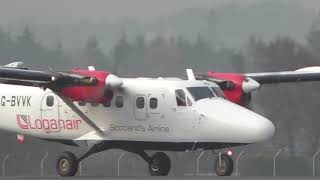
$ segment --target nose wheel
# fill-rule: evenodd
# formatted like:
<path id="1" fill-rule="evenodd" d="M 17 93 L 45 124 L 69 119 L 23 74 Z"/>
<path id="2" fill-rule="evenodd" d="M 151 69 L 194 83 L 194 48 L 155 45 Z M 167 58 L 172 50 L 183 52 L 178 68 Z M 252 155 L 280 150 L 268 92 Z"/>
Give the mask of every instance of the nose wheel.
<path id="1" fill-rule="evenodd" d="M 162 152 L 158 152 L 156 153 L 149 158 L 151 158 L 151 162 L 149 164 L 149 171 L 152 176 L 167 176 L 169 173 L 171 166 L 170 158 L 164 153 Z"/>
<path id="2" fill-rule="evenodd" d="M 58 158 L 56 163 L 56 167 L 57 173 L 61 176 L 73 176 L 77 173 L 78 167 L 78 161 L 76 157 L 73 153 L 67 151 L 67 152 L 62 153 Z"/>
<path id="3" fill-rule="evenodd" d="M 234 165 L 232 158 L 226 154 L 222 154 L 217 157 L 214 163 L 214 165 L 215 171 L 218 176 L 229 176 L 231 175 L 233 171 Z"/>

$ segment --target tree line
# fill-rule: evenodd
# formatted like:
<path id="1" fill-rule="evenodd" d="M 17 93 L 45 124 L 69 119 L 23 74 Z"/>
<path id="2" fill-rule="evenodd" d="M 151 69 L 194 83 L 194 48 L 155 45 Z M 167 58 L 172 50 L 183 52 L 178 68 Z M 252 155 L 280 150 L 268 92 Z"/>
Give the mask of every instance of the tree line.
<path id="1" fill-rule="evenodd" d="M 212 47 L 204 37 L 199 34 L 195 41 L 191 41 L 181 36 L 166 38 L 159 35 L 151 40 L 146 40 L 143 34 L 138 34 L 134 40 L 129 41 L 124 32 L 118 41 L 111 50 L 107 52 L 102 48 L 98 39 L 94 36 L 90 36 L 82 49 L 68 49 L 63 47 L 63 43 L 58 41 L 55 47 L 45 47 L 42 42 L 36 38 L 35 33 L 27 26 L 16 36 L 9 32 L 4 32 L 0 27 L 0 63 L 5 64 L 14 61 L 24 61 L 27 66 L 38 68 L 48 68 L 44 66 L 49 66 L 58 69 L 66 69 L 78 66 L 85 68 L 89 65 L 94 65 L 98 69 L 107 70 L 117 74 L 127 76 L 168 75 L 175 75 L 184 73 L 185 69 L 189 67 L 201 70 L 211 70 L 210 65 L 216 70 L 223 68 L 231 71 L 235 69 L 240 70 L 244 60 L 241 52 L 232 49 L 224 48 L 217 49 Z"/>

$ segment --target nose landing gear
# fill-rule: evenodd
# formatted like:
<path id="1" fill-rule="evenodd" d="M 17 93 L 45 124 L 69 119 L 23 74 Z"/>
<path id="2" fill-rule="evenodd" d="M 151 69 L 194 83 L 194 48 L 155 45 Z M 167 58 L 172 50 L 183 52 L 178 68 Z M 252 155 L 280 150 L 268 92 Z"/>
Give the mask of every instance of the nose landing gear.
<path id="1" fill-rule="evenodd" d="M 231 175 L 233 171 L 234 165 L 232 158 L 229 155 L 225 154 L 220 154 L 216 159 L 214 163 L 214 167 L 215 171 L 218 176 L 229 176 Z"/>

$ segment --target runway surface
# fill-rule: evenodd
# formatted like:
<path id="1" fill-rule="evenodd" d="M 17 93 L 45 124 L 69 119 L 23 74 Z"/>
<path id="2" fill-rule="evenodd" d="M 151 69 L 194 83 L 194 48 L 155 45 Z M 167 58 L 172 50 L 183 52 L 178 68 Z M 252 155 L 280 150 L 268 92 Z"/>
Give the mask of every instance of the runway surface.
<path id="1" fill-rule="evenodd" d="M 269 176 L 261 177 L 254 177 L 256 176 L 250 177 L 234 177 L 236 176 L 228 177 L 219 177 L 215 176 L 203 177 L 192 176 L 194 177 L 160 177 L 85 177 L 81 176 L 83 177 L 69 177 L 65 178 L 61 177 L 1 177 L 1 180 L 7 180 L 5 179 L 11 180 L 15 179 L 19 180 L 55 180 L 59 179 L 78 180 L 107 180 L 111 179 L 122 180 L 150 180 L 148 179 L 157 180 L 218 180 L 222 179 L 226 180 L 231 179 L 231 180 L 235 179 L 240 180 L 302 180 L 300 179 L 306 180 L 319 179 L 319 177 L 304 176 L 286 177 L 267 177 Z"/>

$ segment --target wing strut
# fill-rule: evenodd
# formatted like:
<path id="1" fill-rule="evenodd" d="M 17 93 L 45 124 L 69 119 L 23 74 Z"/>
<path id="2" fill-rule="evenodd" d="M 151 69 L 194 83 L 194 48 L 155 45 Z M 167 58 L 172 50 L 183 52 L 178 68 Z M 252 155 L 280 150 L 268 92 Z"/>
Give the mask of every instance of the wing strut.
<path id="1" fill-rule="evenodd" d="M 61 96 L 57 94 L 74 112 L 78 115 L 90 126 L 94 129 L 95 129 L 98 134 L 102 136 L 104 136 L 104 132 L 87 116 L 76 106 L 74 105 L 73 101 L 70 100 L 63 96 Z"/>

